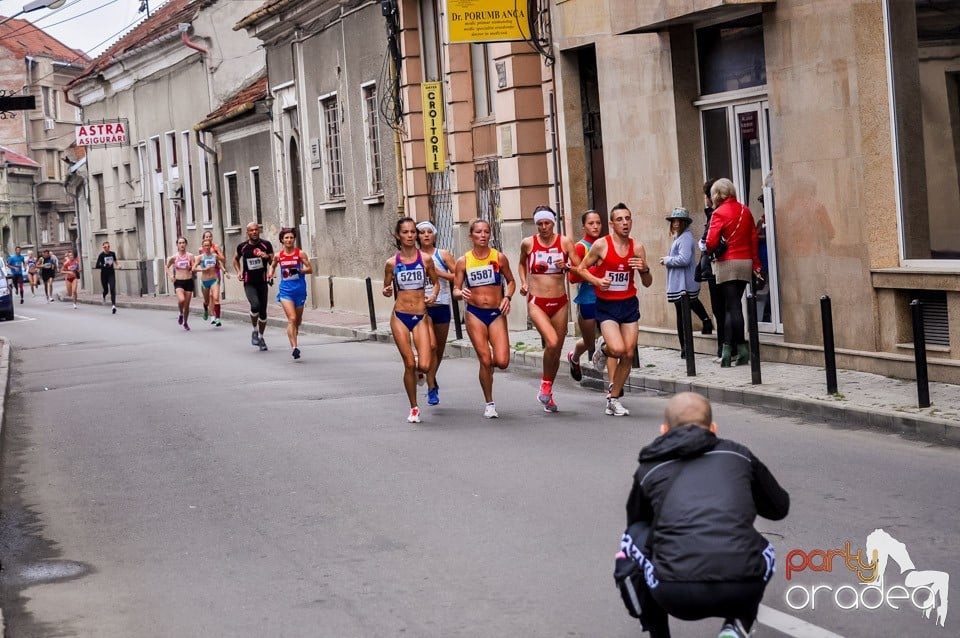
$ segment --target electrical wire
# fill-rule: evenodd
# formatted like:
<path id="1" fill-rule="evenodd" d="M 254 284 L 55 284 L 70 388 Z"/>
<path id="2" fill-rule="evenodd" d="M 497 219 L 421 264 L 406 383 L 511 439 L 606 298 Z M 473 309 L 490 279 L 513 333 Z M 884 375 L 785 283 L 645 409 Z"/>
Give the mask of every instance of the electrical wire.
<path id="1" fill-rule="evenodd" d="M 16 18 L 24 21 L 26 23 L 8 33 L 4 34 L 4 38 L 14 36 L 22 32 L 28 31 L 30 27 L 36 27 L 37 24 L 83 1 L 84 0 L 74 0 L 74 1 L 59 8 L 51 10 L 31 22 L 25 18 Z M 48 26 L 55 26 L 53 25 L 45 25 Z"/>

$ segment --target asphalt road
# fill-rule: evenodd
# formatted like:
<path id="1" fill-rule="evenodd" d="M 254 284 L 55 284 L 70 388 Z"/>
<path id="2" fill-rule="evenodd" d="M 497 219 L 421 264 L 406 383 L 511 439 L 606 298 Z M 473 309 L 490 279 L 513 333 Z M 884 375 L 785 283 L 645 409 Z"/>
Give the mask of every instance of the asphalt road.
<path id="1" fill-rule="evenodd" d="M 13 323 L 0 323 L 0 334 L 12 341 L 12 372 L 3 437 L 0 593 L 10 637 L 328 636 L 333 637 L 634 637 L 642 634 L 622 609 L 611 575 L 637 450 L 655 436 L 666 399 L 634 393 L 623 399 L 631 418 L 604 417 L 602 396 L 562 379 L 555 390 L 561 413 L 545 414 L 535 399 L 538 375 L 522 369 L 496 375 L 495 393 L 501 419 L 485 421 L 473 359 L 446 360 L 441 369 L 441 406 L 424 408 L 424 424 L 407 425 L 399 359 L 393 346 L 308 335 L 301 342 L 304 359 L 293 362 L 280 329 L 267 329 L 268 353 L 249 345 L 249 328 L 230 321 L 218 330 L 195 319 L 192 333 L 183 332 L 168 313 L 35 303 L 29 298 Z M 780 523 L 757 520 L 778 551 L 778 572 L 767 592 L 765 606 L 812 625 L 794 625 L 766 611 L 762 636 L 831 636 L 900 636 L 957 636 L 960 612 L 949 613 L 942 629 L 913 609 L 843 610 L 822 590 L 813 609 L 792 610 L 784 598 L 789 585 L 856 584 L 837 559 L 832 573 L 803 570 L 786 583 L 783 565 L 789 551 L 863 546 L 867 534 L 880 527 L 904 543 L 919 570 L 943 570 L 954 577 L 948 591 L 957 597 L 960 484 L 960 451 L 717 405 L 721 434 L 744 442 L 770 466 L 793 498 L 791 517 Z M 673 623 L 679 638 L 716 635 L 720 622 Z M 892 565 L 886 570 L 887 586 L 903 580 Z"/>

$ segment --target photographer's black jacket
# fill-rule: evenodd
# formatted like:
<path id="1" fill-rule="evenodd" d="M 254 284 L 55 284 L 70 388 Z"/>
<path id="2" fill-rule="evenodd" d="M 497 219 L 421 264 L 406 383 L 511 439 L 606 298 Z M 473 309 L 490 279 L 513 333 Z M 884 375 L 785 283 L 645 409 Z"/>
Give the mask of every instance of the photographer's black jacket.
<path id="1" fill-rule="evenodd" d="M 694 425 L 674 427 L 641 450 L 632 490 L 627 503 L 627 526 L 638 521 L 653 522 L 655 512 L 660 512 L 652 540 L 652 557 L 658 579 L 669 582 L 718 582 L 769 579 L 773 569 L 772 545 L 752 526 L 757 515 L 773 520 L 783 519 L 789 511 L 789 497 L 770 472 L 746 447 L 730 440 L 720 439 L 707 429 Z M 669 488 L 669 496 L 664 503 L 664 494 Z"/>

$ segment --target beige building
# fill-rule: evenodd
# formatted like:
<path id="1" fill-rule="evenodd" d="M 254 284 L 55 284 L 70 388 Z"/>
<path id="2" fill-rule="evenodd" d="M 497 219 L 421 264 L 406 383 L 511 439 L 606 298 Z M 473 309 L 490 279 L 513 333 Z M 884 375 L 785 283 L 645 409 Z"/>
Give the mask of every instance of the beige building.
<path id="1" fill-rule="evenodd" d="M 767 228 L 761 244 L 771 285 L 759 296 L 763 359 L 822 365 L 821 295 L 832 297 L 839 366 L 904 377 L 913 376 L 913 348 L 909 304 L 914 298 L 924 301 L 931 378 L 960 382 L 960 108 L 960 5 L 901 0 L 741 1 L 554 0 L 552 15 L 558 93 L 561 97 L 561 182 L 568 210 L 579 211 L 599 201 L 626 201 L 638 219 L 634 231 L 652 257 L 666 254 L 669 242 L 663 217 L 674 205 L 702 211 L 701 185 L 706 177 L 730 177 L 737 186 L 740 199 Z M 664 274 L 655 272 L 655 286 L 642 294 L 642 342 L 674 347 L 672 311 L 664 301 Z M 706 337 L 696 345 L 700 352 L 711 352 L 714 344 Z"/>

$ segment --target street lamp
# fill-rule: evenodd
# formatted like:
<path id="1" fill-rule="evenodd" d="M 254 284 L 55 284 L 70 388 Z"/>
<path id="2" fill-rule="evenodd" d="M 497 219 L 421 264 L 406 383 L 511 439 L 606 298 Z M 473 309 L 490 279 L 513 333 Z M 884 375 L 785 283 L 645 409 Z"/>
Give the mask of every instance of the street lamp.
<path id="1" fill-rule="evenodd" d="M 22 7 L 21 11 L 14 15 L 3 19 L 0 23 L 1 25 L 12 19 L 16 18 L 23 14 L 45 8 L 52 9 L 58 9 L 66 3 L 66 0 L 33 0 Z"/>

